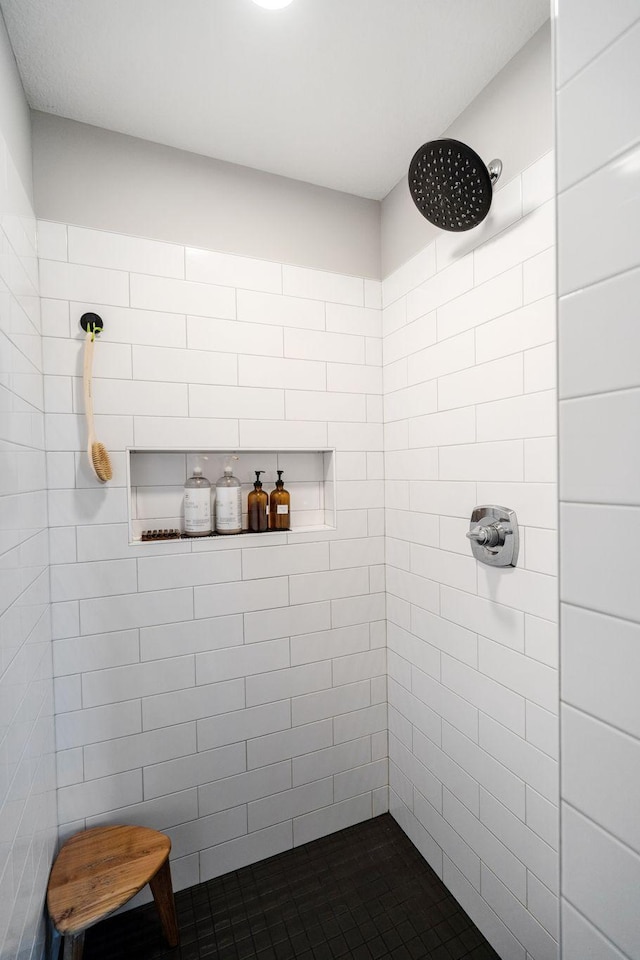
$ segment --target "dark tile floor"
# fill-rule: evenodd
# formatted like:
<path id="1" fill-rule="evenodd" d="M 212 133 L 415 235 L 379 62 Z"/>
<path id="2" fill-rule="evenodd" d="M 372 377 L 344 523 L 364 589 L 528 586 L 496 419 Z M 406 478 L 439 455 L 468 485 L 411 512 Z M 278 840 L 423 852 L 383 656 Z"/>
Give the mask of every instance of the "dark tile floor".
<path id="1" fill-rule="evenodd" d="M 153 903 L 102 922 L 87 932 L 84 960 L 248 960 L 291 960 L 332 960 L 336 958 L 412 960 L 500 960 L 479 931 L 390 816 L 384 815 L 211 881 L 177 893 L 176 900 L 182 945 L 172 950 L 163 942 Z"/>

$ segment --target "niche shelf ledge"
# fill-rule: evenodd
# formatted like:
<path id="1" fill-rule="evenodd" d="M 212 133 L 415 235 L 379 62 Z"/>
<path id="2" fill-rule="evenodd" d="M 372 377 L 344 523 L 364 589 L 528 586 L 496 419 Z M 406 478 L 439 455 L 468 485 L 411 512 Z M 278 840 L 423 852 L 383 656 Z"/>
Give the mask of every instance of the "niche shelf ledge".
<path id="1" fill-rule="evenodd" d="M 295 542 L 300 534 L 310 538 L 337 530 L 335 468 L 335 448 L 235 448 L 209 447 L 205 448 L 171 447 L 156 448 L 136 446 L 126 449 L 129 545 L 142 549 L 163 546 L 167 551 L 172 547 L 178 552 L 217 549 L 273 545 Z M 239 457 L 234 464 L 234 473 L 242 483 L 243 513 L 243 530 L 242 534 L 184 537 L 183 501 L 185 481 L 196 465 L 202 466 L 204 474 L 214 487 L 229 457 Z M 269 494 L 274 487 L 278 469 L 283 470 L 285 485 L 291 496 L 291 527 L 289 531 L 271 530 L 256 534 L 247 530 L 247 497 L 252 488 L 256 470 L 264 470 L 263 488 Z M 182 537 L 142 540 L 143 531 L 175 529 L 182 533 Z"/>

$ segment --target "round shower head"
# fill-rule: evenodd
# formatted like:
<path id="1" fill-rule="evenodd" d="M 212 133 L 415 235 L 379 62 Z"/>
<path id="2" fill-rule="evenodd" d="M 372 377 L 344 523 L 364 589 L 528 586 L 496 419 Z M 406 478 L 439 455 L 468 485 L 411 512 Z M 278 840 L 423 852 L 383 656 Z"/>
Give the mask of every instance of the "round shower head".
<path id="1" fill-rule="evenodd" d="M 469 230 L 483 221 L 489 212 L 492 200 L 493 186 L 500 174 L 502 166 L 500 161 L 492 161 L 489 168 L 472 148 L 454 139 L 441 139 L 428 142 L 420 147 L 411 161 L 408 175 L 410 192 L 418 209 L 427 220 L 444 230 L 458 232 Z"/>

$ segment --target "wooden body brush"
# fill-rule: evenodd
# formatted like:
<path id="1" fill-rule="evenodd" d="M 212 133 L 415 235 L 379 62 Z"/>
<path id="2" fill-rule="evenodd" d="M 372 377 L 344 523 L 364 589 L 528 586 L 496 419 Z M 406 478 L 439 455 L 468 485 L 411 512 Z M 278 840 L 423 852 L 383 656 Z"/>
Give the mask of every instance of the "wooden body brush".
<path id="1" fill-rule="evenodd" d="M 95 331 L 87 329 L 85 345 L 83 376 L 85 413 L 86 417 L 88 434 L 87 445 L 87 453 L 89 462 L 96 476 L 102 483 L 112 479 L 113 473 L 109 456 L 105 446 L 96 440 L 93 409 L 92 386 L 92 379 L 93 357 L 95 338 Z"/>

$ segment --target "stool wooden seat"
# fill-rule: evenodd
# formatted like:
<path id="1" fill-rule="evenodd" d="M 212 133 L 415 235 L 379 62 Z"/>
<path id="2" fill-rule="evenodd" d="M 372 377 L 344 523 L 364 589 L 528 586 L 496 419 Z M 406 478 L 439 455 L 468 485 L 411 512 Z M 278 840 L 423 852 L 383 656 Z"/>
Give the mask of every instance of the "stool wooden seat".
<path id="1" fill-rule="evenodd" d="M 47 894 L 47 906 L 55 928 L 64 936 L 64 960 L 81 960 L 85 930 L 105 918 L 126 903 L 148 883 L 152 891 L 165 937 L 171 946 L 176 946 L 179 938 L 169 863 L 171 844 L 169 837 L 152 829 L 136 826 L 110 826 L 90 829 L 70 838 L 61 849 L 51 871 Z"/>

